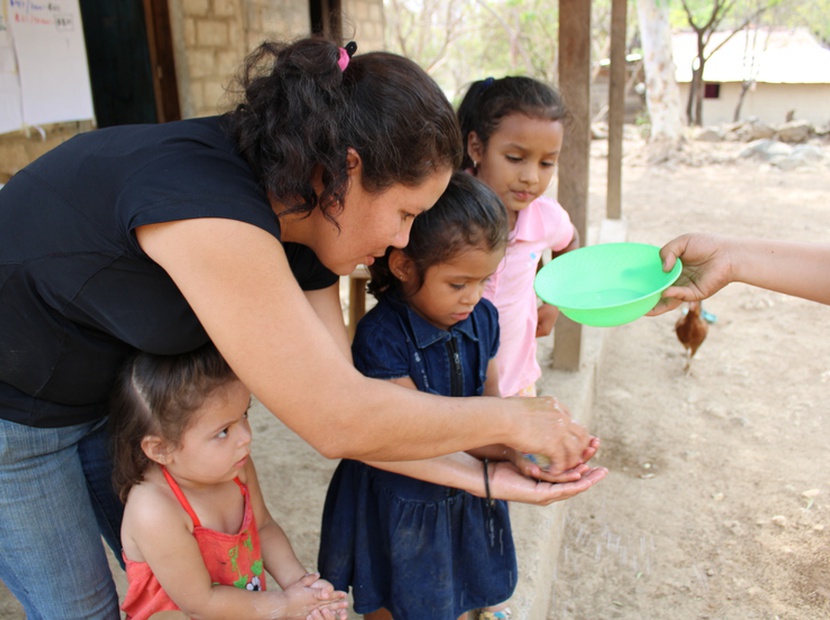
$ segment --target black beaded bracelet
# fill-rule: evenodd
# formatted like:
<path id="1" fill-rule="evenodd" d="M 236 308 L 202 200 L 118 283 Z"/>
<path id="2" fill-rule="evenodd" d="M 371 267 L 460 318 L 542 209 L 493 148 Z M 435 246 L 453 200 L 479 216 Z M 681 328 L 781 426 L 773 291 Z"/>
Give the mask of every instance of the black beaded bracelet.
<path id="1" fill-rule="evenodd" d="M 494 503 L 490 493 L 489 474 L 488 470 L 489 462 L 489 458 L 484 458 L 483 461 L 484 475 L 484 479 L 485 491 L 486 499 L 491 506 Z"/>

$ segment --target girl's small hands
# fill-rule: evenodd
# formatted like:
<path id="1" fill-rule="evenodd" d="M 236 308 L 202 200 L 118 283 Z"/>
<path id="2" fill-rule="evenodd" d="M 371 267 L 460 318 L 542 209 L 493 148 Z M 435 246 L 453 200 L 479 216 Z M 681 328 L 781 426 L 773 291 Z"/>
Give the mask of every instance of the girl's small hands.
<path id="1" fill-rule="evenodd" d="M 311 573 L 310 575 L 317 578 L 313 583 L 309 584 L 311 588 L 317 588 L 321 590 L 321 597 L 325 600 L 331 598 L 336 594 L 342 594 L 339 592 L 335 591 L 334 587 L 331 583 L 324 579 L 320 578 L 319 573 Z M 344 597 L 346 593 L 342 593 Z"/>
<path id="2" fill-rule="evenodd" d="M 584 464 L 580 464 L 573 468 L 560 473 L 554 474 L 544 469 L 541 470 L 541 475 L 535 478 L 537 480 L 541 482 L 556 483 L 561 483 L 574 482 L 580 480 L 585 475 L 591 471 L 590 467 Z"/>
<path id="3" fill-rule="evenodd" d="M 347 616 L 345 611 L 348 605 L 345 592 L 335 590 L 329 582 L 321 579 L 319 573 L 309 573 L 293 584 L 287 587 L 282 594 L 286 597 L 286 604 L 283 616 L 287 618 L 303 618 L 315 620 L 345 620 Z"/>
<path id="4" fill-rule="evenodd" d="M 536 338 L 550 335 L 552 331 L 560 313 L 558 308 L 549 304 L 543 303 L 538 309 L 538 316 L 536 332 Z"/>
<path id="5" fill-rule="evenodd" d="M 529 478 L 521 474 L 510 461 L 495 462 L 491 468 L 490 483 L 491 496 L 495 499 L 501 499 L 543 506 L 572 497 L 587 490 L 606 476 L 608 470 L 604 468 L 592 468 L 583 464 L 573 468 L 578 474 L 578 478 L 570 481 L 553 483 Z M 572 471 L 557 476 L 574 475 Z"/>
<path id="6" fill-rule="evenodd" d="M 511 463 L 520 473 L 526 477 L 538 480 L 542 478 L 546 472 L 530 455 L 526 455 L 509 447 L 505 460 Z"/>
<path id="7" fill-rule="evenodd" d="M 520 473 L 526 477 L 534 480 L 554 483 L 569 482 L 575 481 L 581 478 L 582 474 L 589 469 L 586 465 L 582 464 L 564 472 L 558 473 L 552 473 L 546 468 L 540 466 L 531 456 L 523 454 L 511 448 L 508 454 L 506 460 L 512 463 Z"/>
<path id="8" fill-rule="evenodd" d="M 306 617 L 306 620 L 348 620 L 348 614 L 346 609 L 337 610 L 333 610 L 326 608 L 322 609 L 316 609 Z"/>
<path id="9" fill-rule="evenodd" d="M 595 437 L 591 437 L 589 443 L 588 447 L 584 450 L 583 455 L 583 463 L 587 463 L 594 456 L 598 450 L 600 446 L 600 442 L 599 438 Z"/>

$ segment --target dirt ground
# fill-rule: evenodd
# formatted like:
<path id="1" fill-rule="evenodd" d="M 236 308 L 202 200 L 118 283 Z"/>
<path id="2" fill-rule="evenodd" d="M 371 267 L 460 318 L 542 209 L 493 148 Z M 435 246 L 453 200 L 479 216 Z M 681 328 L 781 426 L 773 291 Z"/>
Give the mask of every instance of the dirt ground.
<path id="1" fill-rule="evenodd" d="M 732 285 L 704 304 L 716 318 L 686 377 L 683 350 L 672 329 L 680 311 L 654 318 L 644 318 L 609 332 L 593 410 L 592 431 L 603 440 L 597 462 L 611 469 L 606 480 L 572 501 L 548 620 L 663 619 L 762 619 L 813 620 L 830 617 L 830 405 L 830 308 L 743 285 Z M 623 212 L 629 223 L 629 240 L 659 245 L 678 234 L 695 230 L 782 239 L 827 242 L 830 229 L 830 168 L 827 163 L 785 172 L 761 163 L 734 158 L 744 144 L 691 144 L 691 164 L 649 169 L 635 146 L 625 165 Z"/>
<path id="2" fill-rule="evenodd" d="M 686 376 L 682 349 L 672 330 L 679 311 L 609 330 L 590 429 L 604 442 L 596 461 L 610 469 L 608 477 L 589 492 L 572 500 L 548 617 L 517 620 L 626 620 L 759 619 L 813 620 L 830 617 L 830 405 L 830 308 L 735 284 L 705 304 L 717 318 Z M 680 233 L 697 230 L 798 240 L 827 241 L 830 230 L 830 146 L 825 146 L 825 162 L 784 172 L 759 162 L 735 158 L 744 145 L 733 143 L 691 143 L 684 161 L 658 168 L 646 166 L 641 142 L 631 141 L 625 147 L 623 214 L 629 225 L 629 240 L 659 245 Z M 325 460 L 259 408 L 252 412 L 255 458 L 268 502 L 307 567 L 315 566 L 319 522 L 326 485 L 335 464 Z M 605 143 L 595 142 L 592 161 L 591 218 L 595 222 L 604 208 Z M 20 607 L 0 585 L 0 619 L 23 618 Z M 123 594 L 123 576 L 116 570 L 118 584 Z"/>

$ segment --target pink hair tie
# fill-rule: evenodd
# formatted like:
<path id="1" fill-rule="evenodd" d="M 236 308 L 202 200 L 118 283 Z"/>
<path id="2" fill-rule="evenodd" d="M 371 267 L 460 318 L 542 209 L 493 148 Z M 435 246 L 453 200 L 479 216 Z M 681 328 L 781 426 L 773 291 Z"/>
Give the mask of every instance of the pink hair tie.
<path id="1" fill-rule="evenodd" d="M 357 49 L 357 45 L 354 41 L 350 41 L 345 47 L 339 47 L 339 55 L 337 63 L 342 73 L 349 66 L 350 59 Z"/>

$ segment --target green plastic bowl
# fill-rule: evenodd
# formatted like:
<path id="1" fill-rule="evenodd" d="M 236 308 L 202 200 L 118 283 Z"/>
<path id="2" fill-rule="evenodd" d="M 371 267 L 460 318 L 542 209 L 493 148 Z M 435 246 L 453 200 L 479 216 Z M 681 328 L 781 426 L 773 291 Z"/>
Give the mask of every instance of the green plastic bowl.
<path id="1" fill-rule="evenodd" d="M 563 314 L 574 321 L 585 325 L 603 327 L 617 326 L 634 321 L 650 311 L 658 302 L 663 291 L 676 281 L 683 268 L 679 259 L 669 273 L 663 271 L 658 247 L 640 243 L 609 243 L 583 247 L 564 254 L 545 265 L 535 277 L 535 289 L 538 296 L 547 303 L 558 307 Z"/>

